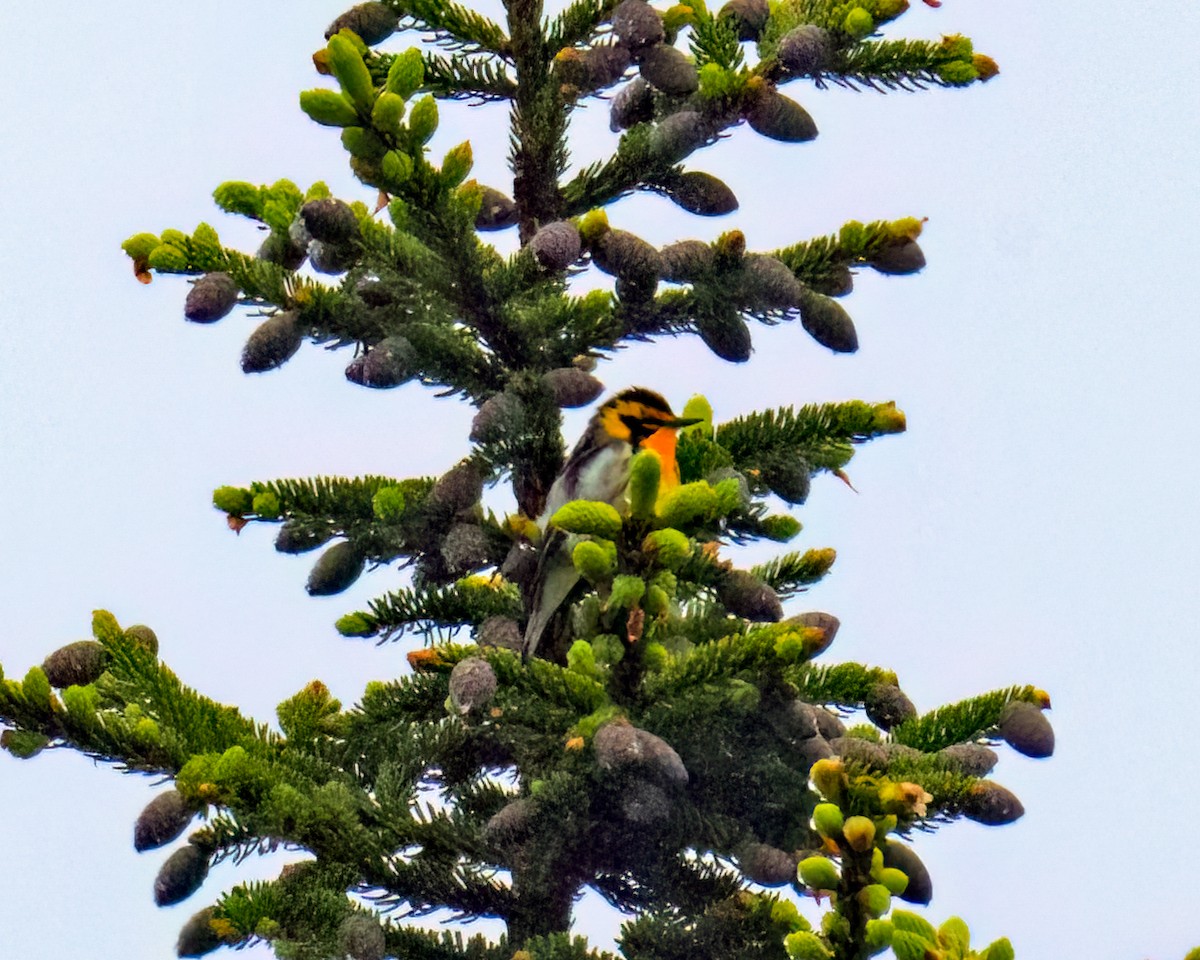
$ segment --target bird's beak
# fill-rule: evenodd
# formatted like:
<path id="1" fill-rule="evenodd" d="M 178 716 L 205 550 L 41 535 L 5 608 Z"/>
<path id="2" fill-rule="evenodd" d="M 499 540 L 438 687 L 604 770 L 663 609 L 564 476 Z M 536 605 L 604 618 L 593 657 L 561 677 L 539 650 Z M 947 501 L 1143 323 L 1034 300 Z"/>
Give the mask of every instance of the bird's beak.
<path id="1" fill-rule="evenodd" d="M 665 428 L 674 429 L 678 429 L 698 423 L 702 422 L 704 418 L 674 418 L 676 419 L 660 421 L 660 426 Z"/>

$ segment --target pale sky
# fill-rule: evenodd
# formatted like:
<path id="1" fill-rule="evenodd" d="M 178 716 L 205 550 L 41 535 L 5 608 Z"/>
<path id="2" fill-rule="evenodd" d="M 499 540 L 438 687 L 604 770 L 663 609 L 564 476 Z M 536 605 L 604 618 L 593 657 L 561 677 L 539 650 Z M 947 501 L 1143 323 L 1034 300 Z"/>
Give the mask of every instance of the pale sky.
<path id="1" fill-rule="evenodd" d="M 755 330 L 756 357 L 741 367 L 717 361 L 695 337 L 633 347 L 597 371 L 611 391 L 634 383 L 659 389 L 677 404 L 703 390 L 722 420 L 762 407 L 840 399 L 894 400 L 908 413 L 909 433 L 865 446 L 849 467 L 858 495 L 827 476 L 814 484 L 798 546 L 835 546 L 840 557 L 830 578 L 788 609 L 828 609 L 844 623 L 828 658 L 892 666 L 920 710 L 1017 682 L 1049 689 L 1059 750 L 1051 761 L 1030 761 L 1005 748 L 994 778 L 1021 796 L 1027 816 L 1002 830 L 961 823 L 916 841 L 935 881 L 930 920 L 962 915 L 980 944 L 1007 934 L 1020 958 L 1178 958 L 1200 941 L 1194 885 L 1200 756 L 1191 738 L 1200 680 L 1195 420 L 1199 337 L 1190 262 L 1197 208 L 1196 5 L 949 0 L 937 11 L 916 3 L 887 33 L 926 38 L 962 31 L 1004 71 L 985 87 L 883 95 L 789 85 L 822 132 L 807 146 L 775 145 L 744 128 L 689 163 L 726 179 L 742 210 L 718 221 L 693 218 L 652 196 L 620 202 L 609 219 L 659 244 L 739 227 L 758 251 L 836 230 L 844 220 L 926 216 L 926 272 L 890 280 L 865 271 L 845 304 L 858 325 L 860 352 L 833 357 L 794 325 Z M 381 569 L 338 598 L 311 600 L 302 589 L 313 556 L 283 557 L 271 549 L 272 528 L 230 533 L 209 501 L 213 486 L 286 476 L 440 473 L 465 453 L 470 408 L 414 386 L 379 393 L 348 385 L 341 373 L 350 356 L 308 346 L 280 371 L 247 378 L 239 370 L 240 347 L 257 322 L 243 311 L 209 328 L 183 322 L 181 278 L 138 285 L 118 244 L 131 233 L 212 222 L 226 242 L 254 250 L 254 228 L 215 209 L 210 192 L 223 179 L 325 181 L 346 200 L 373 196 L 350 176 L 337 136 L 299 113 L 297 91 L 320 84 L 308 58 L 341 6 L 310 2 L 85 5 L 9 0 L 1 11 L 8 82 L 0 122 L 0 330 L 0 501 L 5 505 L 0 570 L 5 599 L 0 662 L 15 677 L 63 643 L 86 637 L 93 607 L 157 629 L 164 659 L 188 684 L 261 720 L 313 677 L 353 704 L 367 680 L 395 676 L 414 640 L 383 647 L 338 638 L 333 619 L 399 582 Z M 171 957 L 180 924 L 236 882 L 277 873 L 278 859 L 216 868 L 200 892 L 175 909 L 153 907 L 152 879 L 169 851 L 134 854 L 131 824 L 157 788 L 62 750 L 23 763 L 0 754 L 0 920 L 6 957 L 144 960 Z M 507 190 L 504 108 L 444 107 L 435 155 L 470 136 L 478 179 Z M 601 103 L 581 115 L 573 156 L 584 163 L 613 148 Z M 602 946 L 616 924 L 591 898 L 578 909 L 579 927 Z M 588 413 L 567 418 L 572 442 Z M 403 49 L 414 35 L 396 35 L 384 49 Z"/>

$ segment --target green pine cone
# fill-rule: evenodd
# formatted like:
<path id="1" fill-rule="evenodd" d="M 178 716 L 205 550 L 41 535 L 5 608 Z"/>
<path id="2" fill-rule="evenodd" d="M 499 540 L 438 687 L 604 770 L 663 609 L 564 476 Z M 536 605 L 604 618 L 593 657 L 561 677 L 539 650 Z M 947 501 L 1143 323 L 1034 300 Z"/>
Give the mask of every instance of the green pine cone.
<path id="1" fill-rule="evenodd" d="M 646 590 L 646 584 L 642 579 L 636 576 L 623 574 L 614 577 L 608 604 L 609 609 L 631 609 L 640 602 Z"/>
<path id="2" fill-rule="evenodd" d="M 572 552 L 572 562 L 577 572 L 590 583 L 594 585 L 605 582 L 611 578 L 615 570 L 615 549 L 606 549 L 603 544 L 592 540 L 583 540 L 576 545 Z M 611 547 L 611 541 L 603 541 Z"/>
<path id="3" fill-rule="evenodd" d="M 328 65 L 350 101 L 360 110 L 369 111 L 373 104 L 376 93 L 375 87 L 369 71 L 357 46 L 349 39 L 344 36 L 336 34 L 328 39 Z"/>
<path id="4" fill-rule="evenodd" d="M 663 526 L 682 529 L 696 522 L 706 520 L 714 516 L 718 507 L 717 496 L 711 485 L 704 481 L 699 481 L 681 485 L 672 490 L 663 497 L 657 508 L 658 517 Z"/>
<path id="5" fill-rule="evenodd" d="M 798 874 L 801 881 L 810 889 L 836 891 L 840 883 L 840 876 L 834 863 L 825 856 L 811 856 L 800 861 L 798 868 Z"/>
<path id="6" fill-rule="evenodd" d="M 604 502 L 596 501 L 576 500 L 568 503 L 559 508 L 550 519 L 550 524 L 569 533 L 586 534 L 614 541 L 621 531 L 622 523 L 620 515 L 612 505 Z"/>
<path id="7" fill-rule="evenodd" d="M 325 88 L 318 88 L 301 92 L 299 96 L 300 106 L 304 113 L 319 124 L 327 126 L 346 127 L 359 124 L 359 118 L 354 105 L 346 96 L 339 92 Z"/>
<path id="8" fill-rule="evenodd" d="M 652 560 L 655 565 L 670 570 L 676 570 L 691 557 L 692 551 L 691 544 L 687 536 L 678 530 L 669 527 L 649 533 L 643 542 L 642 549 Z"/>
<path id="9" fill-rule="evenodd" d="M 124 629 L 124 634 L 127 639 L 131 640 L 139 647 L 153 655 L 157 655 L 159 648 L 159 642 L 155 631 L 147 625 L 141 624 L 134 624 Z"/>
<path id="10" fill-rule="evenodd" d="M 659 492 L 661 478 L 662 462 L 660 457 L 654 450 L 642 450 L 634 456 L 630 465 L 629 481 L 627 489 L 630 501 L 630 511 L 632 516 L 639 519 L 647 519 L 653 516 Z"/>

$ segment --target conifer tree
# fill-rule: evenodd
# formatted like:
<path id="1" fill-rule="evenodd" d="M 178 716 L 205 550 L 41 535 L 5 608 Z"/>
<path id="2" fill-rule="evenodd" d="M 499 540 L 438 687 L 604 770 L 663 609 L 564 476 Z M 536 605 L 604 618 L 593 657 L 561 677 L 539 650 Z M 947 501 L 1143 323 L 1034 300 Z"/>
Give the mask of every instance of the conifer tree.
<path id="1" fill-rule="evenodd" d="M 753 324 L 797 321 L 824 348 L 853 353 L 858 335 L 843 305 L 858 270 L 903 276 L 923 268 L 919 219 L 845 224 L 834 234 L 757 252 L 741 230 L 656 248 L 622 223 L 621 197 L 654 190 L 695 216 L 724 216 L 738 207 L 731 188 L 693 164 L 743 121 L 763 137 L 800 145 L 818 136 L 815 119 L 782 88 L 828 85 L 903 90 L 968 86 L 998 71 L 966 38 L 879 40 L 876 28 L 904 14 L 908 0 L 733 0 L 714 12 L 699 1 L 662 8 L 641 0 L 576 0 L 551 16 L 538 0 L 506 0 L 504 24 L 442 0 L 389 0 L 359 4 L 332 22 L 313 63 L 332 82 L 299 94 L 303 112 L 339 133 L 364 196 L 335 199 L 324 184 L 223 182 L 213 193 L 219 209 L 261 223 L 266 239 L 254 255 L 224 247 L 214 226 L 138 234 L 123 244 L 139 277 L 191 275 L 184 317 L 209 324 L 238 311 L 260 317 L 240 357 L 247 374 L 279 368 L 306 342 L 347 350 L 347 380 L 378 391 L 417 381 L 478 409 L 460 459 L 439 476 L 279 479 L 217 488 L 212 499 L 230 525 L 275 524 L 277 551 L 317 553 L 306 587 L 313 596 L 341 593 L 369 566 L 395 566 L 402 584 L 336 621 L 341 635 L 407 643 L 409 673 L 370 685 L 348 709 L 315 681 L 280 704 L 272 727 L 189 689 L 161 659 L 154 631 L 96 612 L 92 640 L 69 644 L 0 689 L 4 747 L 27 758 L 53 743 L 172 781 L 136 821 L 135 848 L 150 851 L 189 835 L 163 862 L 153 893 L 161 906 L 197 895 L 213 862 L 287 844 L 310 855 L 272 880 L 213 892 L 180 933 L 180 957 L 265 940 L 284 958 L 599 958 L 613 956 L 572 935 L 572 905 L 587 887 L 628 914 L 617 948 L 629 960 L 760 958 L 1011 958 L 1008 940 L 973 949 L 963 920 L 931 921 L 894 903 L 929 904 L 933 882 L 914 849 L 914 833 L 964 818 L 999 826 L 1022 816 L 1020 800 L 990 777 L 998 740 L 1031 757 L 1053 752 L 1047 694 L 1031 686 L 1000 689 L 919 715 L 890 669 L 827 661 L 840 621 L 830 612 L 784 610 L 832 567 L 834 550 L 808 546 L 741 570 L 727 556 L 729 543 L 794 540 L 813 474 L 842 472 L 860 444 L 906 428 L 894 402 L 827 403 L 720 417 L 699 394 L 687 401 L 676 449 L 635 454 L 623 497 L 544 507 L 566 457 L 560 411 L 602 398 L 597 362 L 624 342 L 693 334 L 732 364 L 750 360 Z M 498 145 L 461 143 L 436 162 L 427 148 L 444 99 L 508 104 L 512 185 L 472 181 L 472 151 Z M 533 657 L 522 640 L 551 549 L 568 558 L 577 582 Z M 615 141 L 610 157 L 569 174 L 568 127 L 575 108 L 607 98 Z M 431 931 L 387 917 L 397 907 L 410 916 L 446 907 L 461 918 L 500 917 L 508 928 L 501 941 Z M 594 266 L 613 282 L 582 295 L 573 281 Z M 484 237 L 515 229 L 520 251 L 503 256 Z M 820 922 L 802 916 L 787 890 L 817 900 Z M 482 503 L 486 487 L 512 491 L 501 513 Z"/>

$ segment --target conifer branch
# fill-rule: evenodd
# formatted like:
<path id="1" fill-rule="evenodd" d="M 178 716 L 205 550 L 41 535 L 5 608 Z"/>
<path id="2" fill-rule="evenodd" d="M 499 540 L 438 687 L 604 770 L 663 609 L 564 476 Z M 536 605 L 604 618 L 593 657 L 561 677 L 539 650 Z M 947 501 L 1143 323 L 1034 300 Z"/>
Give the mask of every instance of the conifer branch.
<path id="1" fill-rule="evenodd" d="M 864 86 L 874 89 L 920 89 L 929 84 L 940 86 L 964 86 L 982 78 L 980 72 L 973 62 L 970 40 L 960 37 L 949 37 L 939 42 L 904 39 L 860 42 L 841 51 L 829 69 L 828 76 L 835 82 L 848 87 Z"/>
<path id="2" fill-rule="evenodd" d="M 387 0 L 389 6 L 403 17 L 409 17 L 413 22 L 410 27 L 434 33 L 436 40 L 441 45 L 470 52 L 481 50 L 504 56 L 508 55 L 509 41 L 502 27 L 480 14 L 464 6 L 444 0 Z"/>
<path id="3" fill-rule="evenodd" d="M 425 67 L 424 87 L 436 96 L 451 99 L 473 99 L 481 101 L 510 100 L 516 96 L 517 86 L 500 60 L 488 57 L 474 57 L 460 56 L 446 57 L 427 52 L 424 59 Z"/>
<path id="4" fill-rule="evenodd" d="M 891 738 L 896 742 L 927 752 L 933 752 L 952 745 L 975 740 L 994 731 L 1004 707 L 1010 702 L 1019 700 L 1039 704 L 1039 695 L 1033 686 L 1015 686 L 985 694 L 938 708 L 926 714 L 901 723 L 891 731 Z"/>
<path id="5" fill-rule="evenodd" d="M 799 696 L 810 703 L 827 704 L 856 707 L 861 705 L 875 684 L 883 682 L 894 682 L 895 674 L 887 669 L 868 667 L 855 663 L 846 663 L 824 666 L 808 662 L 789 668 L 786 673 L 787 679 L 797 687 Z"/>
<path id="6" fill-rule="evenodd" d="M 832 548 L 815 548 L 802 552 L 794 551 L 753 567 L 751 573 L 772 588 L 783 600 L 793 596 L 821 580 L 828 572 L 837 554 Z"/>
<path id="7" fill-rule="evenodd" d="M 437 629 L 455 630 L 463 626 L 478 624 L 489 617 L 498 615 L 518 618 L 523 615 L 519 592 L 513 585 L 475 586 L 465 580 L 447 587 L 419 588 L 402 588 L 369 601 L 369 612 L 357 612 L 339 620 L 339 628 L 355 636 L 380 636 L 381 642 L 397 639 L 412 629 L 427 636 Z"/>
<path id="8" fill-rule="evenodd" d="M 587 42 L 593 38 L 600 23 L 608 18 L 620 0 L 575 0 L 569 6 L 549 22 L 546 32 L 548 49 L 555 51 Z"/>

